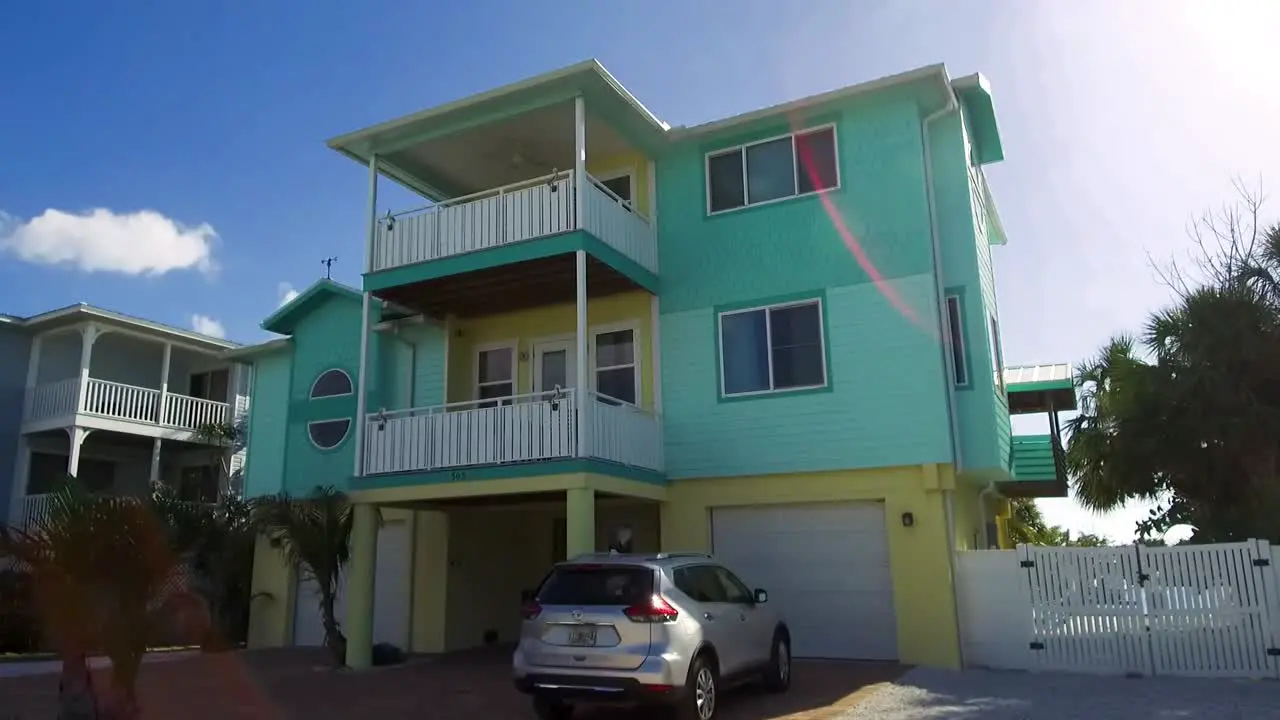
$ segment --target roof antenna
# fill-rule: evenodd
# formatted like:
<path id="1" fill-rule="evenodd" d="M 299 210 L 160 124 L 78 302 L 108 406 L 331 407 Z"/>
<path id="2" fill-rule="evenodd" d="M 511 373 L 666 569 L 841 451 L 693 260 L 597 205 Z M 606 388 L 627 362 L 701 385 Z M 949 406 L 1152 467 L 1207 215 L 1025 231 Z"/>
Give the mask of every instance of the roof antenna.
<path id="1" fill-rule="evenodd" d="M 325 266 L 325 280 L 331 280 L 332 264 L 339 259 L 335 256 L 325 258 L 320 263 Z"/>

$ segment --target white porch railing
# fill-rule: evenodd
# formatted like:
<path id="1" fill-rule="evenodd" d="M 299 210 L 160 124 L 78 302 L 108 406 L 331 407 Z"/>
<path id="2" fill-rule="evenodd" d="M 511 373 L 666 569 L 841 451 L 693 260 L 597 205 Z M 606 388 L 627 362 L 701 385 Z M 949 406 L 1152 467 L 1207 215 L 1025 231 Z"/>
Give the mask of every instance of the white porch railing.
<path id="1" fill-rule="evenodd" d="M 29 421 L 37 421 L 69 415 L 75 412 L 78 399 L 79 380 L 74 378 L 36 386 L 30 391 L 27 398 L 25 418 Z"/>
<path id="2" fill-rule="evenodd" d="M 85 392 L 83 411 L 88 414 L 147 423 L 159 423 L 160 390 L 157 390 L 92 378 L 88 380 Z"/>
<path id="3" fill-rule="evenodd" d="M 539 461 L 577 457 L 575 390 L 570 389 L 487 400 L 369 414 L 365 432 L 365 475 L 371 475 Z M 590 452 L 586 455 L 613 462 L 659 471 L 663 468 L 660 418 L 652 413 L 593 392 L 588 407 Z"/>
<path id="4" fill-rule="evenodd" d="M 379 221 L 371 252 L 373 272 L 504 246 L 579 229 L 576 218 L 574 177 L 572 172 L 559 172 L 445 201 L 428 207 L 387 216 Z M 656 232 L 650 222 L 589 175 L 584 204 L 584 229 L 652 272 L 657 272 Z"/>
<path id="5" fill-rule="evenodd" d="M 187 429 L 195 430 L 212 423 L 228 422 L 228 404 L 182 395 L 171 394 L 166 396 L 166 405 L 161 424 Z"/>
<path id="6" fill-rule="evenodd" d="M 83 413 L 98 416 L 141 423 L 161 425 L 188 430 L 195 430 L 209 423 L 224 422 L 229 419 L 229 404 L 176 394 L 167 394 L 162 408 L 160 390 L 90 378 L 85 388 Z M 37 386 L 30 391 L 26 403 L 25 420 L 32 422 L 71 416 L 78 412 L 79 379 L 68 379 Z M 248 399 L 244 397 L 243 406 L 247 411 Z"/>
<path id="7" fill-rule="evenodd" d="M 664 468 L 660 418 L 654 413 L 594 391 L 588 394 L 593 401 L 588 403 L 589 428 L 587 438 L 589 456 L 625 465 L 660 471 Z"/>
<path id="8" fill-rule="evenodd" d="M 28 528 L 45 516 L 49 511 L 52 494 L 36 494 L 24 496 L 19 500 L 20 504 L 18 512 L 13 516 L 19 527 Z M 178 501 L 177 504 L 195 507 L 208 507 L 215 504 L 192 501 Z"/>

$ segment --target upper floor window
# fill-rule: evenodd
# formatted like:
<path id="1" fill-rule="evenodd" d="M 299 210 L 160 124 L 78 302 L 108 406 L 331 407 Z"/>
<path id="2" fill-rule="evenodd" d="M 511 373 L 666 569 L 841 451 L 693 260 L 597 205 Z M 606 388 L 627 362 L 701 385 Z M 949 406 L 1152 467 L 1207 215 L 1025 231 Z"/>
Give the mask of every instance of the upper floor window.
<path id="1" fill-rule="evenodd" d="M 715 213 L 840 187 L 835 126 L 828 125 L 711 153 L 706 156 L 708 212 Z"/>
<path id="2" fill-rule="evenodd" d="M 946 309 L 951 346 L 950 347 L 954 384 L 958 386 L 967 386 L 969 382 L 963 333 L 962 309 L 959 295 L 947 295 L 946 300 Z"/>
<path id="3" fill-rule="evenodd" d="M 595 385 L 597 391 L 608 398 L 634 405 L 638 404 L 639 386 L 635 331 L 631 328 L 594 333 Z"/>
<path id="4" fill-rule="evenodd" d="M 338 369 L 331 369 L 322 373 L 314 382 L 310 392 L 310 398 L 315 399 L 353 394 L 353 384 L 351 378 L 345 371 Z"/>
<path id="5" fill-rule="evenodd" d="M 721 391 L 724 396 L 741 395 L 823 387 L 828 383 L 821 302 L 814 300 L 720 313 L 719 319 L 719 338 L 721 369 Z"/>
<path id="6" fill-rule="evenodd" d="M 510 399 L 515 393 L 515 346 L 503 346 L 479 350 L 477 357 L 477 387 L 476 400 L 508 399 L 505 404 L 510 404 Z M 497 402 L 482 403 L 479 407 L 494 407 Z"/>

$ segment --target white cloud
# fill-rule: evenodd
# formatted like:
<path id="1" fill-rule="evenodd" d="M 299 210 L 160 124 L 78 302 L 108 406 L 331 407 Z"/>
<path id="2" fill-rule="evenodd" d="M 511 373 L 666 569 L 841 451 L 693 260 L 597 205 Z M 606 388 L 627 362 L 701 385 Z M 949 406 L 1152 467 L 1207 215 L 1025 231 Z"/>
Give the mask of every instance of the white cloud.
<path id="1" fill-rule="evenodd" d="M 130 275 L 161 275 L 172 271 L 192 269 L 209 273 L 216 269 L 213 257 L 213 247 L 219 236 L 207 222 L 190 228 L 151 209 L 120 214 L 99 207 L 79 215 L 51 208 L 24 223 L 0 210 L 0 251 L 10 252 L 26 262 L 43 265 L 67 265 L 85 272 L 109 272 Z"/>
<path id="2" fill-rule="evenodd" d="M 222 323 L 213 318 L 204 315 L 194 314 L 191 318 L 191 324 L 195 332 L 213 337 L 222 339 L 226 337 L 226 330 Z"/>
<path id="3" fill-rule="evenodd" d="M 282 307 L 296 298 L 299 293 L 292 285 L 286 282 L 281 282 L 278 286 L 278 293 L 279 307 Z"/>

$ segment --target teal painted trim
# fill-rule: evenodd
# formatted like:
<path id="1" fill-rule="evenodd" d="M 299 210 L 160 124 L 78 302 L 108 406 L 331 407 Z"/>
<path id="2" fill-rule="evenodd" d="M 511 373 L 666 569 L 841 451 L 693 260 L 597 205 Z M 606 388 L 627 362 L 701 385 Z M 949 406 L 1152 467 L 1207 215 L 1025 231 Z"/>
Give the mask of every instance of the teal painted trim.
<path id="1" fill-rule="evenodd" d="M 369 273 L 364 276 L 364 289 L 373 292 L 429 280 L 585 250 L 652 293 L 658 293 L 658 277 L 586 231 L 576 230 L 558 234 L 450 257 Z"/>
<path id="2" fill-rule="evenodd" d="M 381 489 L 419 485 L 532 477 L 561 474 L 588 473 L 600 474 L 657 485 L 669 484 L 665 474 L 591 458 L 546 461 L 494 466 L 463 468 L 426 472 L 413 472 L 370 476 L 354 479 L 352 491 Z"/>
<path id="3" fill-rule="evenodd" d="M 286 492 L 288 485 L 290 459 L 293 455 L 289 444 L 293 434 L 289 430 L 292 417 L 286 416 L 284 432 L 284 440 L 283 444 L 284 458 L 281 464 L 282 476 L 278 493 Z M 298 359 L 295 354 L 291 359 L 289 366 L 288 381 L 289 395 L 291 395 L 294 384 L 295 370 Z"/>
<path id="4" fill-rule="evenodd" d="M 821 289 L 714 306 L 712 314 L 712 341 L 714 349 L 717 400 L 721 403 L 743 402 L 780 397 L 793 397 L 810 394 L 829 393 L 835 389 L 832 366 L 828 300 L 826 290 Z M 726 396 L 723 392 L 724 386 L 722 372 L 720 318 L 723 313 L 755 309 L 763 309 L 773 306 L 803 302 L 818 299 L 823 336 L 826 382 L 822 387 L 777 390 Z"/>
<path id="5" fill-rule="evenodd" d="M 977 83 L 956 91 L 965 109 L 966 119 L 971 126 L 974 143 L 974 160 L 981 165 L 998 162 L 1004 159 L 1003 148 L 994 109 L 992 97 L 985 83 Z"/>
<path id="6" fill-rule="evenodd" d="M 362 295 L 360 291 L 328 279 L 321 279 L 263 321 L 260 326 L 265 330 L 283 335 L 292 334 L 298 322 L 318 307 L 331 295 L 362 300 Z"/>
<path id="7" fill-rule="evenodd" d="M 966 288 L 962 286 L 952 286 L 944 288 L 944 300 L 952 296 L 956 297 L 958 306 L 962 356 L 965 367 L 965 383 L 955 383 L 953 377 L 949 379 L 957 391 L 971 391 L 974 385 L 973 378 L 973 364 L 971 354 L 971 344 L 969 338 L 970 334 L 965 321 L 967 310 Z"/>

